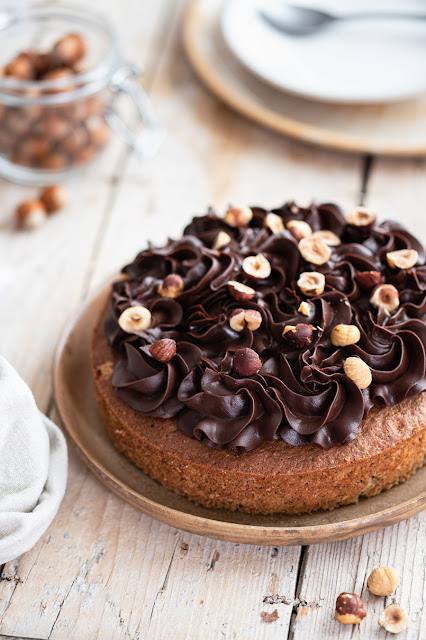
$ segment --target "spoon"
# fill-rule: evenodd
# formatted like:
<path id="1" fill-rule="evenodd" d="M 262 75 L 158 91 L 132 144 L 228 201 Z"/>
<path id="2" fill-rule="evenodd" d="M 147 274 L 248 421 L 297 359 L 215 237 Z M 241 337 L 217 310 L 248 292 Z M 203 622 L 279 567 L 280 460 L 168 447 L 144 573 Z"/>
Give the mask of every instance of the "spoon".
<path id="1" fill-rule="evenodd" d="M 376 11 L 366 12 L 359 12 L 348 14 L 336 15 L 327 11 L 304 6 L 294 5 L 274 0 L 271 2 L 263 2 L 262 7 L 258 9 L 259 15 L 272 26 L 280 31 L 290 35 L 306 35 L 314 33 L 338 21 L 366 19 L 389 19 L 422 20 L 426 19 L 426 14 L 417 14 L 401 12 Z"/>

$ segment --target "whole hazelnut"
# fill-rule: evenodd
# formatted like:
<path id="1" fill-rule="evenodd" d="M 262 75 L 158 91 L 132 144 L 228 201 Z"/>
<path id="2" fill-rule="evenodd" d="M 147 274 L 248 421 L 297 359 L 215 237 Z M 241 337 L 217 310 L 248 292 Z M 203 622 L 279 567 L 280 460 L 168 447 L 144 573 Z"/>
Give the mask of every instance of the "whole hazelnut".
<path id="1" fill-rule="evenodd" d="M 86 117 L 91 116 L 102 116 L 105 112 L 105 105 L 104 100 L 100 99 L 100 97 L 96 95 L 90 96 L 84 100 L 85 106 L 84 112 Z"/>
<path id="2" fill-rule="evenodd" d="M 89 139 L 87 131 L 84 126 L 75 126 L 69 131 L 67 135 L 61 139 L 59 146 L 60 150 L 72 156 L 79 153 L 83 149 L 85 149 L 89 142 Z"/>
<path id="3" fill-rule="evenodd" d="M 265 217 L 264 222 L 264 226 L 268 229 L 274 234 L 281 233 L 284 229 L 284 224 L 282 219 L 279 215 L 272 213 L 268 213 Z"/>
<path id="4" fill-rule="evenodd" d="M 16 137 L 3 125 L 0 129 L 0 151 L 9 151 L 11 147 L 15 145 L 16 141 Z"/>
<path id="5" fill-rule="evenodd" d="M 16 210 L 17 223 L 20 228 L 28 230 L 34 230 L 43 225 L 47 218 L 46 210 L 40 201 L 36 199 L 31 199 L 21 203 Z"/>
<path id="6" fill-rule="evenodd" d="M 344 372 L 361 390 L 367 388 L 371 384 L 372 380 L 372 376 L 371 371 L 367 364 L 360 358 L 356 356 L 351 356 L 344 361 L 343 368 Z"/>
<path id="7" fill-rule="evenodd" d="M 22 155 L 26 156 L 32 160 L 37 160 L 41 158 L 45 155 L 50 152 L 50 145 L 44 138 L 40 137 L 28 137 L 22 141 L 19 145 L 19 150 Z"/>
<path id="8" fill-rule="evenodd" d="M 262 320 L 262 316 L 260 312 L 256 310 L 252 309 L 234 309 L 231 314 L 229 321 L 230 327 L 234 330 L 238 332 L 242 331 L 246 326 L 249 330 L 253 331 L 257 330 L 261 326 Z"/>
<path id="9" fill-rule="evenodd" d="M 383 282 L 383 277 L 380 272 L 376 271 L 364 271 L 358 273 L 355 278 L 360 287 L 365 290 L 368 291 L 374 288 Z"/>
<path id="10" fill-rule="evenodd" d="M 172 339 L 168 339 L 164 338 L 159 340 L 153 344 L 149 347 L 149 351 L 152 357 L 156 360 L 160 362 L 165 363 L 169 362 L 176 354 L 176 342 Z"/>
<path id="11" fill-rule="evenodd" d="M 32 129 L 33 124 L 31 120 L 27 117 L 25 113 L 21 108 L 17 107 L 11 107 L 7 116 L 6 121 L 1 124 L 12 134 L 16 137 L 21 137 L 30 133 Z"/>
<path id="12" fill-rule="evenodd" d="M 87 131 L 89 142 L 93 145 L 98 148 L 104 147 L 109 141 L 110 137 L 110 129 L 106 122 L 102 119 L 96 119 L 96 122 L 89 121 L 86 124 Z"/>
<path id="13" fill-rule="evenodd" d="M 375 223 L 377 218 L 376 213 L 363 206 L 359 206 L 352 212 L 346 215 L 346 219 L 348 223 L 353 226 L 360 227 L 367 227 L 371 226 Z"/>
<path id="14" fill-rule="evenodd" d="M 36 122 L 42 117 L 45 111 L 45 107 L 40 104 L 26 104 L 21 107 L 21 111 L 26 121 L 32 124 L 29 128 L 29 132 L 33 135 L 35 133 L 34 126 Z M 29 99 L 29 101 L 35 98 L 38 98 L 42 93 L 38 90 L 33 88 L 29 89 L 22 93 Z"/>
<path id="15" fill-rule="evenodd" d="M 287 339 L 287 341 L 297 348 L 306 348 L 312 341 L 314 326 L 309 324 L 299 323 L 296 325 L 288 325 L 284 327 L 282 335 Z"/>
<path id="16" fill-rule="evenodd" d="M 413 267 L 417 264 L 418 258 L 418 253 L 416 250 L 412 250 L 404 249 L 406 250 L 401 250 L 390 252 L 386 254 L 387 263 L 391 268 L 408 269 Z"/>
<path id="17" fill-rule="evenodd" d="M 37 123 L 36 130 L 37 134 L 46 138 L 50 142 L 58 142 L 70 133 L 70 124 L 68 120 L 60 115 L 53 113 L 46 113 L 44 117 Z"/>
<path id="18" fill-rule="evenodd" d="M 327 246 L 332 247 L 338 247 L 341 243 L 341 239 L 333 232 L 329 230 L 320 230 L 313 233 L 312 237 L 320 238 Z"/>
<path id="19" fill-rule="evenodd" d="M 297 220 L 292 220 L 287 223 L 287 228 L 293 236 L 298 242 L 304 238 L 308 237 L 312 235 L 312 229 L 309 224 L 303 221 Z"/>
<path id="20" fill-rule="evenodd" d="M 243 348 L 241 349 L 237 349 L 233 358 L 233 369 L 239 376 L 248 377 L 252 376 L 260 370 L 262 365 L 261 361 L 257 353 L 253 350 L 249 348 Z"/>
<path id="21" fill-rule="evenodd" d="M 218 251 L 225 247 L 226 246 L 230 243 L 232 239 L 230 235 L 224 231 L 220 231 L 213 242 L 212 249 Z"/>
<path id="22" fill-rule="evenodd" d="M 399 306 L 399 294 L 397 289 L 393 285 L 387 284 L 382 284 L 373 289 L 372 295 L 370 299 L 370 303 L 377 308 L 382 309 L 390 313 L 396 310 Z"/>
<path id="23" fill-rule="evenodd" d="M 367 581 L 367 588 L 374 594 L 380 596 L 390 596 L 395 590 L 399 581 L 399 574 L 397 570 L 392 567 L 379 567 L 374 569 L 370 574 Z"/>
<path id="24" fill-rule="evenodd" d="M 77 33 L 69 33 L 56 42 L 51 51 L 49 56 L 52 62 L 56 66 L 72 67 L 86 55 L 87 48 L 83 37 Z"/>
<path id="25" fill-rule="evenodd" d="M 254 289 L 237 281 L 229 281 L 227 284 L 228 291 L 233 298 L 238 301 L 242 302 L 246 302 L 252 299 L 256 293 Z"/>
<path id="26" fill-rule="evenodd" d="M 360 331 L 357 326 L 353 325 L 342 324 L 338 324 L 332 329 L 330 338 L 331 342 L 334 346 L 339 346 L 343 347 L 348 346 L 354 344 L 358 342 L 361 336 Z"/>
<path id="27" fill-rule="evenodd" d="M 246 206 L 236 207 L 229 208 L 225 216 L 225 220 L 230 226 L 237 227 L 242 227 L 248 225 L 252 219 L 253 215 L 252 209 Z"/>
<path id="28" fill-rule="evenodd" d="M 308 262 L 317 265 L 323 265 L 330 259 L 332 252 L 330 248 L 325 244 L 321 238 L 312 236 L 301 239 L 299 243 L 299 250 L 302 257 Z"/>
<path id="29" fill-rule="evenodd" d="M 365 618 L 366 614 L 361 598 L 356 594 L 344 592 L 339 595 L 336 601 L 335 616 L 338 621 L 343 624 L 358 624 Z"/>
<path id="30" fill-rule="evenodd" d="M 121 329 L 127 333 L 141 332 L 150 328 L 152 320 L 150 310 L 143 306 L 138 305 L 136 306 L 131 306 L 123 311 L 118 319 L 118 323 Z"/>
<path id="31" fill-rule="evenodd" d="M 319 295 L 324 292 L 325 284 L 325 276 L 318 272 L 312 271 L 314 272 L 302 272 L 299 277 L 297 284 L 302 293 L 310 297 L 314 296 Z"/>
<path id="32" fill-rule="evenodd" d="M 51 170 L 57 170 L 61 169 L 65 167 L 69 164 L 69 160 L 66 155 L 57 151 L 52 151 L 47 154 L 41 158 L 39 164 L 40 168 Z"/>
<path id="33" fill-rule="evenodd" d="M 252 278 L 259 279 L 265 279 L 269 277 L 271 273 L 271 266 L 268 260 L 261 254 L 256 254 L 258 255 L 246 257 L 242 263 L 242 268 L 246 275 Z"/>
<path id="34" fill-rule="evenodd" d="M 71 78 L 75 75 L 73 71 L 67 67 L 63 67 L 51 70 L 44 74 L 40 79 L 45 82 L 59 81 L 60 80 L 65 81 Z M 60 86 L 54 88 L 44 89 L 44 92 L 48 94 L 52 94 L 65 92 L 70 90 L 74 87 L 71 84 L 71 86 L 66 82 L 62 82 Z"/>
<path id="35" fill-rule="evenodd" d="M 77 164 L 85 164 L 92 160 L 98 151 L 92 146 L 86 146 L 77 151 L 73 154 L 72 161 Z"/>
<path id="36" fill-rule="evenodd" d="M 22 153 L 19 149 L 14 149 L 11 155 L 11 161 L 15 164 L 30 167 L 35 165 L 36 163 L 35 159 L 32 157 Z"/>
<path id="37" fill-rule="evenodd" d="M 410 621 L 405 611 L 396 603 L 385 608 L 381 613 L 378 620 L 380 626 L 382 626 L 387 631 L 394 634 L 400 633 L 408 628 Z"/>
<path id="38" fill-rule="evenodd" d="M 5 70 L 5 75 L 14 77 L 20 80 L 27 81 L 34 79 L 34 68 L 33 63 L 31 57 L 25 52 L 18 55 L 6 65 Z"/>
<path id="39" fill-rule="evenodd" d="M 40 195 L 40 199 L 46 209 L 47 213 L 53 213 L 61 209 L 66 203 L 68 199 L 68 195 L 67 191 L 64 186 L 58 185 L 50 185 L 43 189 Z"/>
<path id="40" fill-rule="evenodd" d="M 160 296 L 166 298 L 177 298 L 181 294 L 184 289 L 184 283 L 180 275 L 176 274 L 170 274 L 165 277 L 163 281 L 158 287 L 157 291 Z"/>

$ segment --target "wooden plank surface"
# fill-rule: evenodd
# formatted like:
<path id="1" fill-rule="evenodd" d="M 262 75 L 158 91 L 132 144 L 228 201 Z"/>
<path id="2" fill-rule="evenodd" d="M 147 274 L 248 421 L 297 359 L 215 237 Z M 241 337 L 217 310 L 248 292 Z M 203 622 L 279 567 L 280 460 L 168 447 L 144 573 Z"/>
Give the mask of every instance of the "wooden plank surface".
<path id="1" fill-rule="evenodd" d="M 423 619 L 425 518 L 421 515 L 388 530 L 346 542 L 306 548 L 264 548 L 215 541 L 184 533 L 145 517 L 105 489 L 70 450 L 69 481 L 65 499 L 52 525 L 33 550 L 5 566 L 0 579 L 0 633 L 13 638 L 156 640 L 160 639 L 229 638 L 244 640 L 263 638 L 380 638 L 376 617 L 384 601 L 364 593 L 367 570 L 378 564 L 394 564 L 403 576 L 397 594 L 413 621 L 407 638 L 420 638 Z M 35 234 L 18 234 L 9 223 L 12 206 L 32 191 L 2 183 L 0 264 L 12 271 L 11 282 L 5 285 L 0 310 L 0 349 L 30 384 L 43 411 L 51 407 L 51 364 L 56 341 L 64 323 L 79 301 L 151 240 L 162 242 L 167 235 L 178 236 L 187 220 L 210 204 L 222 208 L 230 201 L 276 205 L 290 197 L 302 202 L 314 198 L 339 201 L 348 207 L 358 203 L 364 158 L 341 155 L 290 142 L 237 117 L 202 88 L 184 58 L 179 41 L 179 24 L 185 2 L 125 0 L 118 3 L 97 1 L 92 3 L 113 19 L 120 32 L 128 58 L 147 64 L 146 84 L 169 135 L 154 163 L 141 167 L 119 143 L 113 144 L 99 164 L 74 182 L 71 206 Z M 420 163 L 387 161 L 374 164 L 367 199 L 382 210 L 396 203 L 403 213 L 410 204 L 410 222 L 419 228 L 415 217 L 425 201 L 424 166 Z M 368 618 L 359 629 L 344 628 L 333 620 L 335 596 L 345 589 L 361 591 L 368 606 Z M 272 623 L 264 622 L 260 613 L 277 611 L 279 618 Z"/>

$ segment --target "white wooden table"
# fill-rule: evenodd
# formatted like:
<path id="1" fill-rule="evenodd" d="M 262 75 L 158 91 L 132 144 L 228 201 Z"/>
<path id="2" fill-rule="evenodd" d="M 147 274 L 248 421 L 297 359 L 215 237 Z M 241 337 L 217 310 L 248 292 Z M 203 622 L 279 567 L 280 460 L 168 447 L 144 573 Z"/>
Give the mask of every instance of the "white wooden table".
<path id="1" fill-rule="evenodd" d="M 426 172 L 424 160 L 373 160 L 366 187 L 367 158 L 354 155 L 341 155 L 287 140 L 254 125 L 228 110 L 202 87 L 185 60 L 179 40 L 179 29 L 185 3 L 181 0 L 97 0 L 90 3 L 110 16 L 119 30 L 128 59 L 144 64 L 147 70 L 144 80 L 169 135 L 154 163 L 141 168 L 121 144 L 113 143 L 99 164 L 72 181 L 72 203 L 37 232 L 23 233 L 13 229 L 13 206 L 35 190 L 2 183 L 0 215 L 0 267 L 10 269 L 12 281 L 0 294 L 0 349 L 31 386 L 40 408 L 58 421 L 52 395 L 52 359 L 58 337 L 72 312 L 112 271 L 131 259 L 150 239 L 162 243 L 168 234 L 176 237 L 193 214 L 203 212 L 208 204 L 223 208 L 229 201 L 273 206 L 291 198 L 302 203 L 314 197 L 353 206 L 363 198 L 381 215 L 402 220 L 426 240 Z M 34 549 L 3 567 L 0 579 L 0 637 L 51 639 L 176 640 L 206 638 L 249 640 L 386 638 L 376 619 L 385 602 L 366 591 L 366 576 L 375 565 L 395 565 L 402 577 L 395 597 L 410 615 L 411 625 L 402 637 L 412 640 L 426 637 L 425 584 L 426 512 L 386 530 L 344 542 L 306 547 L 258 547 L 220 542 L 181 532 L 146 517 L 108 491 L 82 464 L 70 448 L 69 480 L 66 495 L 57 517 Z M 334 619 L 335 597 L 344 590 L 360 593 L 369 614 L 358 627 L 339 625 Z M 270 624 L 263 622 L 260 613 L 277 610 L 279 618 Z"/>

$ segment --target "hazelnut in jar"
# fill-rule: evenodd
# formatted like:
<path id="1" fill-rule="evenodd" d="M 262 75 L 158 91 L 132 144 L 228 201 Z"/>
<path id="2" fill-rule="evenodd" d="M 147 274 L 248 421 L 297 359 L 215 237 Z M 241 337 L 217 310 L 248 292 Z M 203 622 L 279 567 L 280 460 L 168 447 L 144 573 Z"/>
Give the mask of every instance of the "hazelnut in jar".
<path id="1" fill-rule="evenodd" d="M 124 65 L 113 28 L 99 16 L 63 7 L 33 6 L 20 13 L 12 8 L 6 13 L 5 23 L 0 34 L 0 176 L 28 184 L 46 184 L 66 178 L 69 173 L 95 159 L 110 141 L 112 129 L 142 156 L 153 155 L 164 134 L 154 117 L 146 95 L 133 78 L 136 73 L 134 68 Z M 118 95 L 129 94 L 136 105 L 143 128 L 139 134 L 133 132 L 120 117 L 117 107 Z"/>

